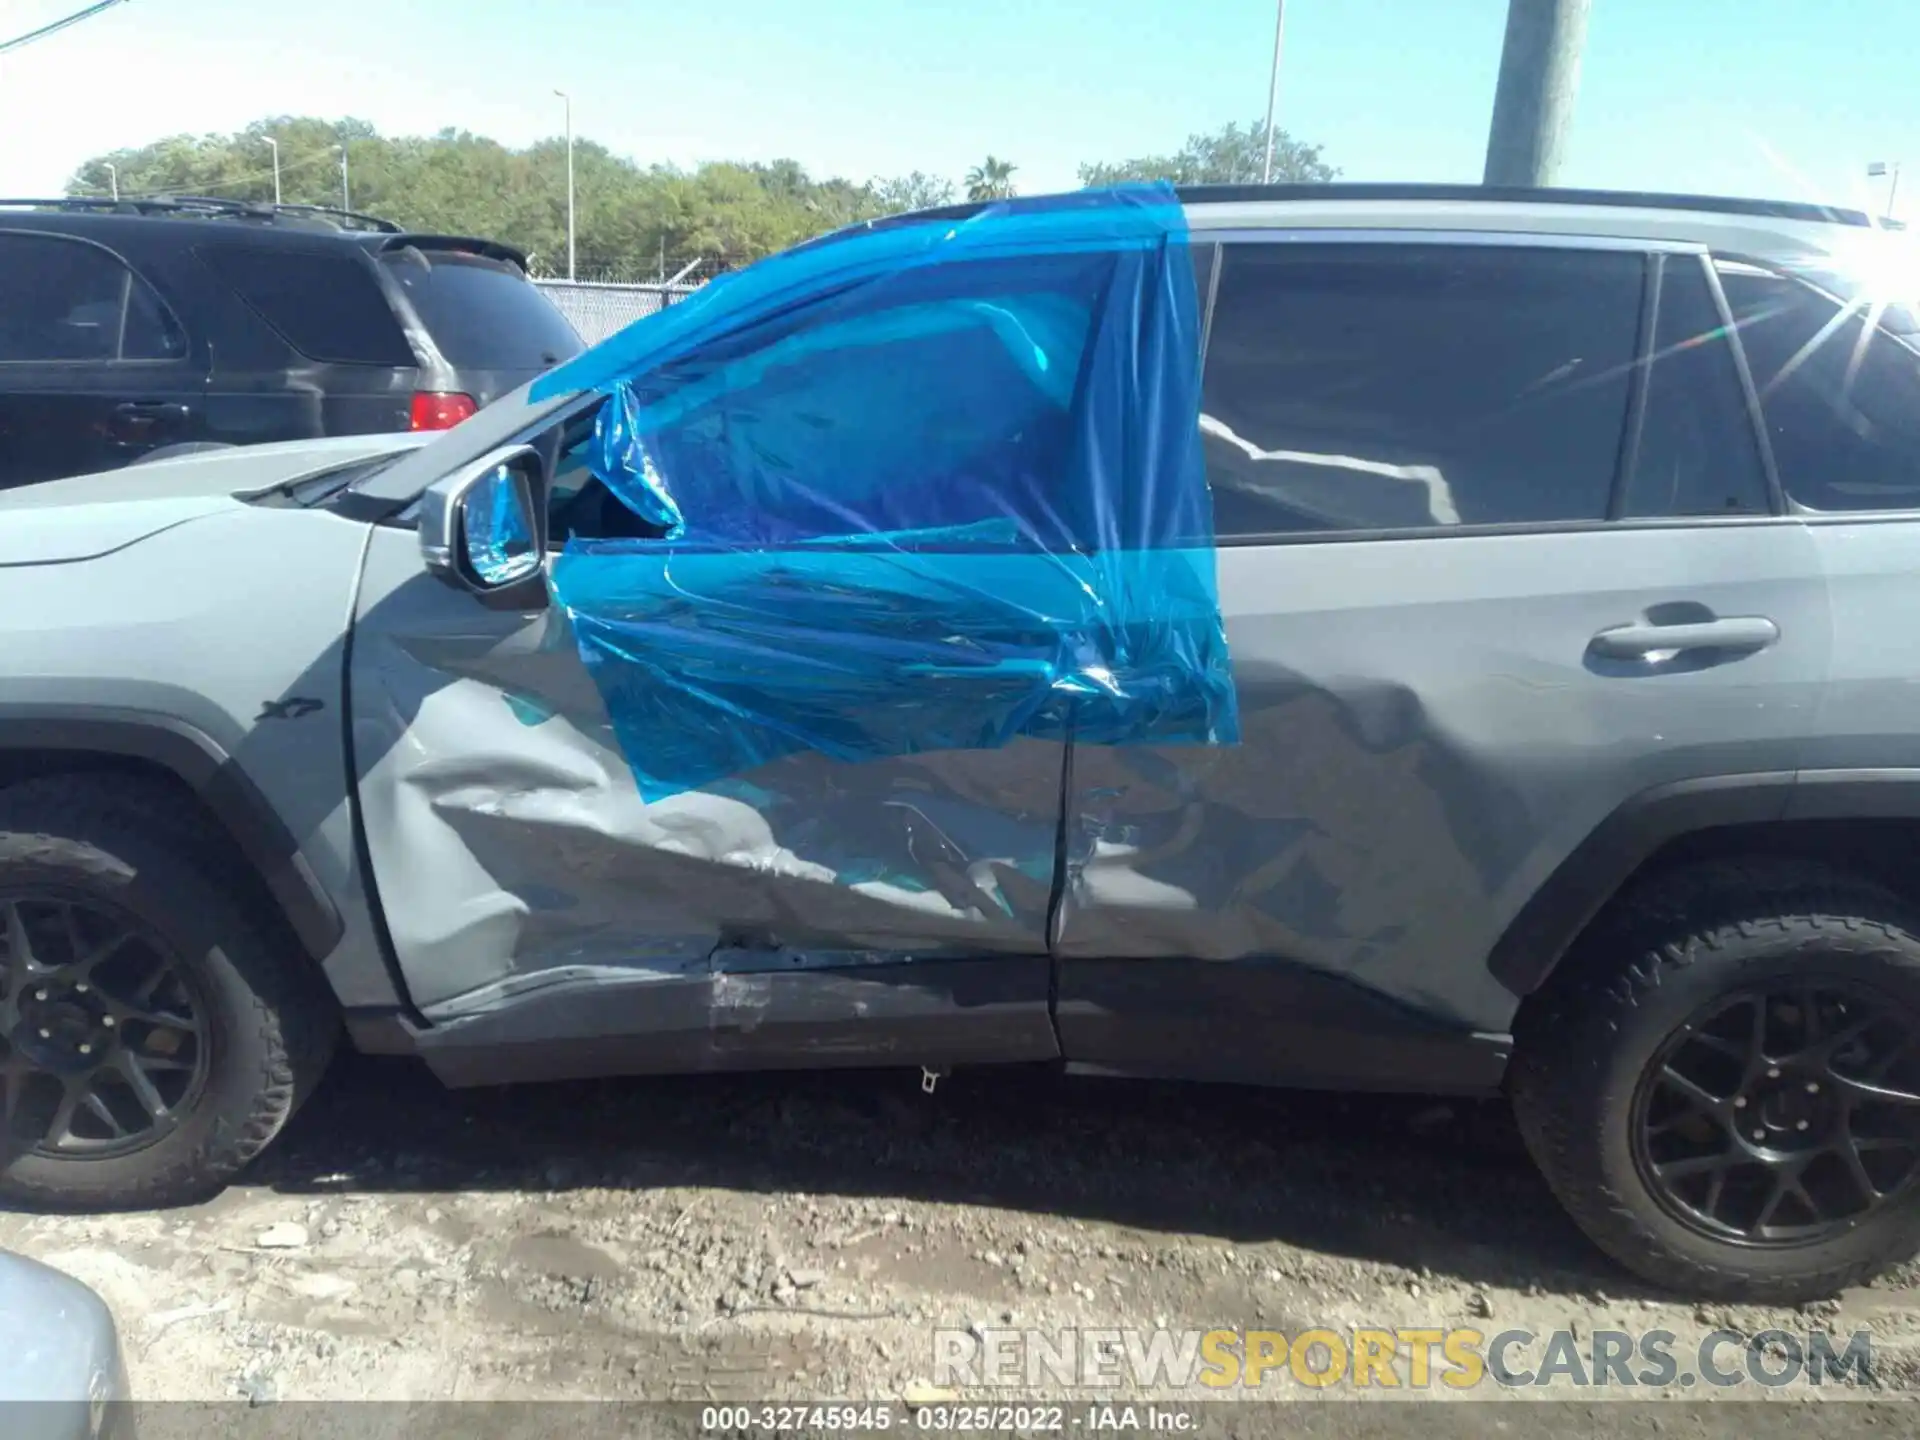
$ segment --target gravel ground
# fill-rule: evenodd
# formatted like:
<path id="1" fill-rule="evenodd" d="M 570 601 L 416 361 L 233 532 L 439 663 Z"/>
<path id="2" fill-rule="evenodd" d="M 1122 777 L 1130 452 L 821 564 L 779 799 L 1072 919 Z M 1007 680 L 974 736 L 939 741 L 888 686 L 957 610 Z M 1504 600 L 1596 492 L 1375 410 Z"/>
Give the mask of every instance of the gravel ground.
<path id="1" fill-rule="evenodd" d="M 141 1399 L 931 1399 L 934 1326 L 1396 1327 L 1671 1329 L 1686 1342 L 1713 1329 L 1872 1331 L 1879 1399 L 1920 1393 L 1920 1266 L 1837 1300 L 1791 1312 L 1691 1304 L 1647 1289 L 1598 1256 L 1564 1217 L 1527 1161 L 1501 1106 L 1104 1081 L 1022 1071 L 959 1073 L 928 1096 L 909 1072 L 731 1076 L 446 1092 L 413 1063 L 348 1056 L 249 1181 L 201 1208 L 99 1218 L 0 1214 L 0 1245 L 41 1258 L 95 1285 L 119 1315 Z M 1752 1405 L 1664 1406 L 1686 1433 L 1756 1435 Z"/>

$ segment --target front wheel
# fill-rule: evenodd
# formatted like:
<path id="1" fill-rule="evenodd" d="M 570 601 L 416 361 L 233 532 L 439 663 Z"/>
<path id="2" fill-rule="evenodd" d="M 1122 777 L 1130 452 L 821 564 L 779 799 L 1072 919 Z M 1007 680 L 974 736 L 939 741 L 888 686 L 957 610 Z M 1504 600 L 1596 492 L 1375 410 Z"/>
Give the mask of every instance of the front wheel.
<path id="1" fill-rule="evenodd" d="M 1920 1249 L 1920 912 L 1877 886 L 1798 861 L 1711 863 L 1659 877 L 1628 896 L 1599 921 L 1520 1020 L 1510 1086 L 1521 1128 L 1550 1185 L 1588 1235 L 1625 1266 L 1660 1285 L 1712 1297 L 1790 1304 L 1820 1298 L 1869 1278 Z"/>
<path id="2" fill-rule="evenodd" d="M 195 821 L 181 794 L 135 778 L 103 774 L 49 777 L 0 790 L 0 1198 L 62 1208 L 150 1207 L 194 1201 L 218 1189 L 272 1139 L 324 1069 L 336 1029 L 334 1010 L 305 959 L 274 940 L 272 923 L 235 887 L 232 869 L 241 862 Z"/>

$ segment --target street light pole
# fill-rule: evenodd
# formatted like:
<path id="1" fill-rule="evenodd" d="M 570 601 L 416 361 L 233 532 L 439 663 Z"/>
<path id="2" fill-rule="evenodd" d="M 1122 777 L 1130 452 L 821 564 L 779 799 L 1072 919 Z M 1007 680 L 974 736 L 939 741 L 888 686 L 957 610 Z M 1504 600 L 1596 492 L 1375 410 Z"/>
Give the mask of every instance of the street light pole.
<path id="1" fill-rule="evenodd" d="M 1876 161 L 1870 163 L 1867 169 L 1868 176 L 1874 178 L 1891 177 L 1884 218 L 1890 220 L 1894 217 L 1897 194 L 1901 171 L 1901 162 L 1886 162 Z"/>
<path id="2" fill-rule="evenodd" d="M 282 201 L 279 148 L 277 140 L 272 137 L 262 136 L 263 142 L 271 148 L 273 157 L 274 202 L 277 207 Z"/>
<path id="3" fill-rule="evenodd" d="M 103 162 L 103 166 L 108 173 L 110 181 L 110 193 L 113 200 L 117 201 L 119 197 L 117 181 L 117 168 L 112 162 Z"/>
<path id="4" fill-rule="evenodd" d="M 1271 183 L 1275 140 L 1277 88 L 1284 33 L 1285 0 L 1277 0 L 1274 48 L 1270 73 L 1269 101 L 1266 114 L 1264 158 L 1262 184 Z"/>
<path id="5" fill-rule="evenodd" d="M 570 282 L 576 279 L 574 156 L 573 131 L 571 116 L 571 99 L 569 93 L 555 88 L 553 94 L 563 99 L 565 111 L 567 179 L 567 216 L 568 278 Z"/>

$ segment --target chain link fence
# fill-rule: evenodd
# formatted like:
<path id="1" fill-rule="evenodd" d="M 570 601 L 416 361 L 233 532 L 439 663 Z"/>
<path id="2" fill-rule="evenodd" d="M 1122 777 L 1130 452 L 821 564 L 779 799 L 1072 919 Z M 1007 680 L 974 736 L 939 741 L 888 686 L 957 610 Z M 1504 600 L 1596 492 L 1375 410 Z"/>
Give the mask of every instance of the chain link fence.
<path id="1" fill-rule="evenodd" d="M 593 345 L 642 318 L 653 314 L 700 288 L 692 283 L 642 284 L 583 281 L 543 278 L 534 281 L 570 322 L 588 345 Z"/>

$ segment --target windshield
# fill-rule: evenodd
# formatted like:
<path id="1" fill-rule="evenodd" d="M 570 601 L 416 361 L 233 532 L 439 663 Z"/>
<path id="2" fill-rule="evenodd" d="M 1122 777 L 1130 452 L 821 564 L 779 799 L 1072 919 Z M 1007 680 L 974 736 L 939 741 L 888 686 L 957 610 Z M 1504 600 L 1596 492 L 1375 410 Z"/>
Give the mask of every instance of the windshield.
<path id="1" fill-rule="evenodd" d="M 585 347 L 570 322 L 511 264 L 462 253 L 436 252 L 411 247 L 383 258 L 390 274 L 400 284 L 443 357 L 457 368 L 540 371 L 579 353 Z"/>

